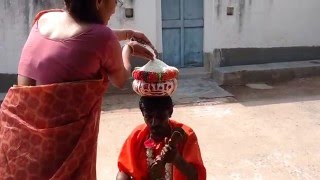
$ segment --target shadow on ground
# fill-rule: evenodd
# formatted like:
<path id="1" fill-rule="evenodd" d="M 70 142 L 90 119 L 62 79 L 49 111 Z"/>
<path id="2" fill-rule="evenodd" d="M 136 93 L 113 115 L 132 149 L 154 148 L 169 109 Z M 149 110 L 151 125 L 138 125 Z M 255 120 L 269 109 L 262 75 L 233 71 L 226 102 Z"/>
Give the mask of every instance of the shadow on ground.
<path id="1" fill-rule="evenodd" d="M 229 102 L 234 102 L 233 95 L 229 93 L 217 85 L 211 78 L 207 77 L 195 77 L 191 78 L 185 78 L 177 80 L 179 84 L 177 90 L 172 97 L 175 105 L 177 106 L 200 105 L 203 103 L 219 104 Z M 138 104 L 140 96 L 133 92 L 134 91 L 128 91 L 122 94 L 116 93 L 112 93 L 106 94 L 103 104 L 102 110 L 105 111 L 120 109 L 127 109 L 138 108 Z"/>
<path id="2" fill-rule="evenodd" d="M 216 104 L 231 103 L 239 103 L 245 106 L 256 106 L 274 104 L 320 100 L 320 77 L 316 77 L 299 79 L 295 79 L 291 81 L 274 83 L 268 85 L 272 86 L 272 89 L 255 89 L 245 86 L 225 86 L 219 87 L 214 81 L 207 77 L 199 77 L 195 78 L 188 78 L 179 80 L 179 86 L 177 91 L 173 96 L 173 101 L 176 106 L 180 106 L 201 105 L 202 103 L 216 105 Z M 107 94 L 105 97 L 102 110 L 105 111 L 120 109 L 127 109 L 138 108 L 139 96 L 132 92 L 129 91 L 123 94 Z"/>
<path id="3" fill-rule="evenodd" d="M 285 103 L 298 102 L 309 101 L 320 100 L 320 77 L 314 77 L 310 78 L 297 79 L 290 81 L 271 84 L 267 84 L 273 87 L 272 89 L 267 89 L 261 90 L 257 89 L 253 89 L 246 86 L 224 86 L 223 88 L 229 92 L 234 95 L 235 99 L 240 103 L 245 106 L 257 106 L 264 105 Z"/>

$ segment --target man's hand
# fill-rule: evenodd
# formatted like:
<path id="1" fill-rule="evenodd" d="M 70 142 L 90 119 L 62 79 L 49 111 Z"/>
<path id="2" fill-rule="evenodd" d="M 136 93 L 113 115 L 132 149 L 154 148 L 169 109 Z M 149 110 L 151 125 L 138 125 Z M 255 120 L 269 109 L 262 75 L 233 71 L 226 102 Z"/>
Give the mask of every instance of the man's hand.
<path id="1" fill-rule="evenodd" d="M 117 175 L 116 180 L 131 180 L 132 178 L 123 172 L 121 171 L 119 171 Z"/>
<path id="2" fill-rule="evenodd" d="M 169 145 L 172 143 L 170 143 L 171 139 L 169 141 L 168 138 L 165 138 L 165 142 L 166 144 L 162 149 L 161 153 L 160 154 L 163 158 L 163 160 L 167 163 L 172 163 L 176 161 L 179 155 L 179 154 L 175 145 L 173 146 Z"/>
<path id="3" fill-rule="evenodd" d="M 165 173 L 165 163 L 162 158 L 162 157 L 158 155 L 155 160 L 153 164 L 151 165 L 150 170 L 150 176 L 152 180 L 157 179 L 158 179 L 162 178 L 164 173 Z"/>

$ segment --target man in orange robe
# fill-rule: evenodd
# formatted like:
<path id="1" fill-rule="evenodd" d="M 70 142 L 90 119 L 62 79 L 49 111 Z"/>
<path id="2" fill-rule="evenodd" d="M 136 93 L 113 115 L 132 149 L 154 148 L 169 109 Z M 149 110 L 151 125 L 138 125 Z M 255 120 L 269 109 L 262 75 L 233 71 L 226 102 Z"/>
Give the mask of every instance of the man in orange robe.
<path id="1" fill-rule="evenodd" d="M 183 124 L 170 119 L 173 112 L 173 106 L 171 96 L 155 97 L 150 97 L 142 96 L 139 103 L 140 109 L 146 123 L 136 127 L 129 136 L 125 142 L 119 155 L 118 164 L 119 172 L 117 176 L 117 180 L 132 179 L 143 180 L 148 179 L 155 179 L 159 178 L 157 175 L 162 174 L 160 178 L 179 180 L 188 179 L 197 180 L 195 179 L 206 180 L 206 170 L 203 163 L 196 135 L 191 128 Z M 169 144 L 173 133 L 177 129 L 184 130 L 184 139 L 178 144 Z M 154 178 L 154 174 L 158 177 Z"/>

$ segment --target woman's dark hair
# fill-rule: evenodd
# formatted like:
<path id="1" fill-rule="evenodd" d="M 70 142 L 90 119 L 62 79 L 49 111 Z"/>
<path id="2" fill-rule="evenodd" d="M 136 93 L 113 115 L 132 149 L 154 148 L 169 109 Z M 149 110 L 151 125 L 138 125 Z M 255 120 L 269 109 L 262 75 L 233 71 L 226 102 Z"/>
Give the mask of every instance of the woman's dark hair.
<path id="1" fill-rule="evenodd" d="M 139 107 L 141 111 L 162 111 L 169 110 L 172 115 L 173 109 L 173 104 L 172 100 L 170 96 L 158 96 L 160 97 L 154 96 L 156 97 L 148 96 L 142 96 L 140 99 L 139 103 Z"/>
<path id="2" fill-rule="evenodd" d="M 77 21 L 88 23 L 92 23 L 103 24 L 103 21 L 99 14 L 97 9 L 96 8 L 96 1 L 94 0 L 64 0 L 66 7 L 67 10 L 73 18 Z"/>

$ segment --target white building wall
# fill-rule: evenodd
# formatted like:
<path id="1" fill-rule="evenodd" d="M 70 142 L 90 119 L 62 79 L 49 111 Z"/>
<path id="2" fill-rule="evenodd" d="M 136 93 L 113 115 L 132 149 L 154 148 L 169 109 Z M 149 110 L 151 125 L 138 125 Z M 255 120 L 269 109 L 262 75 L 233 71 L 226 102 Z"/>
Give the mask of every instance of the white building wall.
<path id="1" fill-rule="evenodd" d="M 205 52 L 212 52 L 213 49 L 225 48 L 270 47 L 313 46 L 320 46 L 320 23 L 319 19 L 320 15 L 320 0 L 229 0 L 205 0 L 205 33 L 204 48 Z M 226 10 L 228 5 L 235 7 L 234 16 L 226 16 Z"/>
<path id="2" fill-rule="evenodd" d="M 158 23 L 161 22 L 161 15 L 159 19 L 158 13 L 162 10 L 158 7 L 161 7 L 161 0 L 124 0 L 125 4 L 121 7 L 117 7 L 116 12 L 112 17 L 108 25 L 109 27 L 121 29 L 129 28 L 144 32 L 146 35 L 155 46 L 157 46 L 157 49 L 161 48 L 161 44 L 157 43 L 162 39 L 158 36 L 159 32 L 161 35 L 161 24 Z M 134 18 L 125 18 L 125 8 L 134 8 Z M 158 5 L 160 1 L 160 6 Z"/>
<path id="3" fill-rule="evenodd" d="M 40 1 L 28 1 L 14 0 L 5 0 L 0 2 L 0 74 L 16 74 L 20 57 L 21 51 L 29 33 L 30 29 L 30 25 L 35 15 L 40 9 L 53 8 L 63 8 L 63 0 L 49 2 L 45 0 Z M 162 49 L 161 44 L 161 36 L 156 35 L 161 33 L 161 16 L 157 16 L 157 13 L 159 13 L 161 4 L 160 0 L 124 0 L 125 4 L 121 7 L 117 7 L 116 12 L 111 19 L 108 26 L 115 28 L 132 28 L 144 32 L 157 47 L 157 49 Z M 124 12 L 125 7 L 134 7 L 134 18 L 126 18 Z"/>
<path id="4" fill-rule="evenodd" d="M 204 51 L 211 54 L 214 49 L 225 48 L 269 47 L 313 46 L 320 46 L 320 0 L 231 0 L 230 5 L 235 7 L 234 16 L 226 16 L 226 9 L 229 3 L 229 0 L 204 0 L 205 4 L 204 21 L 205 21 L 204 34 Z M 16 73 L 20 56 L 21 50 L 29 32 L 30 24 L 34 15 L 43 4 L 34 4 L 35 1 L 28 2 L 26 7 L 20 0 L 0 1 L 0 73 Z M 115 28 L 133 28 L 144 32 L 155 45 L 159 52 L 162 52 L 162 36 L 161 13 L 161 0 L 125 0 L 124 6 L 116 9 L 117 11 L 110 21 L 109 26 Z M 132 6 L 134 10 L 134 18 L 126 18 L 124 14 L 124 8 Z M 51 2 L 46 2 L 48 7 L 62 7 L 61 2 Z M 44 1 L 38 1 L 37 2 L 44 3 Z"/>
<path id="5" fill-rule="evenodd" d="M 32 0 L 28 1 L 14 0 L 1 0 L 0 3 L 0 74 L 16 74 L 17 72 L 21 51 L 30 31 L 31 25 L 35 15 L 40 9 L 55 8 L 63 8 L 63 0 L 55 1 L 36 1 Z"/>
<path id="6" fill-rule="evenodd" d="M 205 24 L 204 31 L 204 52 L 211 53 L 214 49 L 225 48 L 245 48 L 254 47 L 258 48 L 279 47 L 308 46 L 320 46 L 320 22 L 318 18 L 320 15 L 320 0 L 229 0 L 204 0 L 204 20 Z M 140 30 L 146 33 L 146 34 L 155 45 L 159 52 L 162 52 L 162 33 L 161 10 L 161 0 L 132 0 L 135 15 L 133 19 L 124 18 L 124 9 L 128 4 L 123 7 L 118 9 L 117 13 L 113 16 L 110 25 L 111 27 L 122 28 L 132 28 Z M 230 16 L 226 15 L 227 6 L 234 6 L 234 15 Z"/>
<path id="7" fill-rule="evenodd" d="M 26 39 L 28 29 L 25 25 L 27 20 L 25 17 L 25 7 L 18 1 L 0 1 L 0 28 L 1 26 L 0 33 L 0 73 L 13 73 L 17 71 L 18 61 L 23 44 Z"/>

